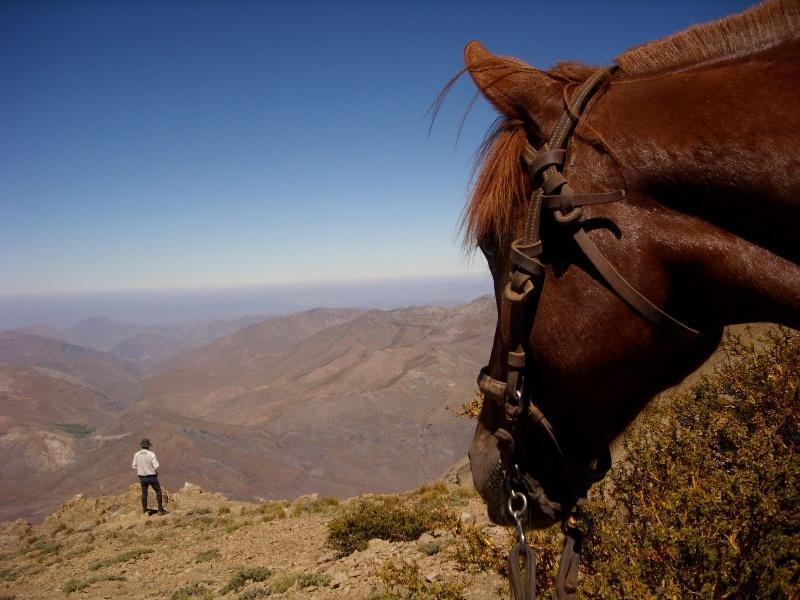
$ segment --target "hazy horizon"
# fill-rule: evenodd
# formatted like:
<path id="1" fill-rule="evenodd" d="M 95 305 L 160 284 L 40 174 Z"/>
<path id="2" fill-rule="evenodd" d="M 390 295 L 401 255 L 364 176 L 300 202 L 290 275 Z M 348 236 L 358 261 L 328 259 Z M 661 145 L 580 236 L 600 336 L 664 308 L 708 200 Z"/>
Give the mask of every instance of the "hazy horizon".
<path id="1" fill-rule="evenodd" d="M 391 309 L 414 305 L 450 306 L 468 302 L 493 291 L 489 274 L 442 277 L 392 278 L 380 280 L 370 279 L 336 282 L 270 284 L 261 286 L 152 290 L 130 290 L 37 294 L 0 294 L 0 329 L 22 328 L 42 324 L 58 328 L 68 327 L 90 317 L 105 317 L 123 323 L 142 325 L 165 325 L 217 319 L 232 319 L 254 315 L 275 316 L 316 308 L 364 308 Z"/>

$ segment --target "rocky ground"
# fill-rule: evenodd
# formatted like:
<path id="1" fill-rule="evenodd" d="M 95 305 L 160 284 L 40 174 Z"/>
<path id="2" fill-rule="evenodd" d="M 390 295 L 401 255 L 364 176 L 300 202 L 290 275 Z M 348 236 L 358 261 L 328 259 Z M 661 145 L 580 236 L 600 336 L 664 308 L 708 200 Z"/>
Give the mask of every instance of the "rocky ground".
<path id="1" fill-rule="evenodd" d="M 165 598 L 175 600 L 198 598 L 366 598 L 385 600 L 393 598 L 495 598 L 508 591 L 503 577 L 486 565 L 487 550 L 500 550 L 509 547 L 509 531 L 489 524 L 483 505 L 472 489 L 462 464 L 442 482 L 396 497 L 401 503 L 431 498 L 450 513 L 444 524 L 409 541 L 370 540 L 367 548 L 343 557 L 326 543 L 329 523 L 358 502 L 381 502 L 383 497 L 367 495 L 341 502 L 307 495 L 290 502 L 250 503 L 236 502 L 188 483 L 170 496 L 167 516 L 142 516 L 137 486 L 133 484 L 125 495 L 96 498 L 74 497 L 36 526 L 21 520 L 0 525 L 0 600 L 68 597 L 89 598 Z"/>

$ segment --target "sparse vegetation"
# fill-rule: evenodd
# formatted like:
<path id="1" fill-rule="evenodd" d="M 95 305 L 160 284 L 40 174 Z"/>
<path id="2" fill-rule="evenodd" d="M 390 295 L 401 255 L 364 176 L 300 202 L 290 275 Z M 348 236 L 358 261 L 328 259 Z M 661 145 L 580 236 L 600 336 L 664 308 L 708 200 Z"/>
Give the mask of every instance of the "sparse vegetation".
<path id="1" fill-rule="evenodd" d="M 237 600 L 257 600 L 255 599 L 271 596 L 272 592 L 271 587 L 257 586 L 248 590 L 237 596 Z"/>
<path id="2" fill-rule="evenodd" d="M 225 525 L 225 529 L 226 533 L 231 534 L 233 533 L 242 527 L 246 525 L 246 521 L 231 521 Z"/>
<path id="3" fill-rule="evenodd" d="M 66 582 L 63 589 L 68 594 L 73 592 L 82 590 L 90 586 L 95 583 L 102 581 L 125 581 L 126 577 L 112 574 L 106 574 L 91 577 L 91 578 L 81 581 L 72 579 Z"/>
<path id="4" fill-rule="evenodd" d="M 454 512 L 443 503 L 415 502 L 393 497 L 385 497 L 376 500 L 360 501 L 350 506 L 339 516 L 331 520 L 328 526 L 327 544 L 341 555 L 348 555 L 355 551 L 366 549 L 369 539 L 378 538 L 390 541 L 409 541 L 417 539 L 423 532 L 451 525 L 455 518 Z"/>
<path id="5" fill-rule="evenodd" d="M 220 591 L 221 594 L 226 594 L 238 591 L 249 582 L 260 582 L 264 581 L 272 575 L 272 570 L 264 567 L 254 567 L 250 568 L 240 568 L 233 573 L 224 587 Z"/>
<path id="6" fill-rule="evenodd" d="M 131 561 L 153 552 L 153 549 L 147 548 L 140 548 L 124 552 L 108 559 L 96 562 L 89 565 L 89 570 L 98 570 L 118 563 Z"/>
<path id="7" fill-rule="evenodd" d="M 170 600 L 194 600 L 198 598 L 202 600 L 211 600 L 213 597 L 213 591 L 207 582 L 197 582 L 175 591 L 170 597 Z"/>
<path id="8" fill-rule="evenodd" d="M 94 549 L 92 545 L 86 545 L 72 550 L 66 553 L 64 556 L 65 559 L 70 559 L 80 557 L 86 555 Z"/>
<path id="9" fill-rule="evenodd" d="M 472 419 L 477 419 L 483 406 L 484 396 L 480 390 L 475 390 L 471 399 L 463 403 L 458 409 L 454 410 L 448 406 L 448 408 L 458 416 L 461 417 L 466 417 Z"/>
<path id="10" fill-rule="evenodd" d="M 204 551 L 197 554 L 194 561 L 195 563 L 206 562 L 216 559 L 220 557 L 220 553 L 218 549 L 214 548 L 209 550 Z"/>
<path id="11" fill-rule="evenodd" d="M 334 497 L 319 497 L 312 500 L 304 501 L 298 501 L 295 505 L 293 511 L 293 516 L 300 516 L 304 513 L 309 513 L 313 514 L 330 512 L 339 505 L 338 499 Z"/>
<path id="12" fill-rule="evenodd" d="M 286 514 L 285 510 L 290 504 L 286 501 L 280 501 L 276 502 L 262 502 L 259 506 L 258 510 L 262 515 L 261 521 L 265 522 L 269 522 L 276 519 L 285 518 Z"/>
<path id="13" fill-rule="evenodd" d="M 280 573 L 273 578 L 270 582 L 269 588 L 272 593 L 280 594 L 285 592 L 295 584 L 297 579 L 297 574 L 293 573 Z"/>
<path id="14" fill-rule="evenodd" d="M 424 544 L 419 547 L 419 550 L 424 554 L 428 556 L 432 556 L 439 553 L 443 549 L 445 545 L 443 541 L 439 540 L 435 540 Z"/>
<path id="15" fill-rule="evenodd" d="M 89 435 L 94 431 L 84 424 L 76 423 L 53 423 L 54 426 L 59 429 L 72 436 L 81 438 Z"/>
<path id="16" fill-rule="evenodd" d="M 463 586 L 437 581 L 429 582 L 422 576 L 418 565 L 404 561 L 390 561 L 379 571 L 378 575 L 384 586 L 384 590 L 377 590 L 370 596 L 370 600 L 461 600 L 463 596 Z"/>
<path id="17" fill-rule="evenodd" d="M 451 556 L 461 568 L 470 572 L 492 571 L 504 574 L 506 573 L 506 561 L 507 549 L 498 548 L 490 538 L 475 528 L 466 528 L 460 532 L 457 543 L 451 549 Z"/>
<path id="18" fill-rule="evenodd" d="M 329 575 L 320 573 L 299 573 L 296 577 L 296 581 L 299 588 L 302 589 L 313 586 L 320 587 L 324 587 L 330 584 L 331 578 Z"/>

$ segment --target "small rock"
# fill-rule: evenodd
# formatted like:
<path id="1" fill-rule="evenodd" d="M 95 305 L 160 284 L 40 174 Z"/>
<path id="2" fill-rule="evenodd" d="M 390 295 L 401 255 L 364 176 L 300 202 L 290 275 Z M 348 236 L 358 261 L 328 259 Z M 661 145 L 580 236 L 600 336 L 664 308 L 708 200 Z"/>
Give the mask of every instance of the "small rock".
<path id="1" fill-rule="evenodd" d="M 381 549 L 388 548 L 391 542 L 377 538 L 375 538 L 368 541 L 368 549 L 374 551 Z"/>
<path id="2" fill-rule="evenodd" d="M 346 582 L 348 577 L 346 573 L 342 572 L 338 572 L 332 578 L 330 586 L 335 589 L 340 587 Z"/>
<path id="3" fill-rule="evenodd" d="M 433 583 L 442 579 L 442 573 L 438 569 L 434 569 L 425 573 L 424 576 L 425 580 L 429 583 Z"/>
<path id="4" fill-rule="evenodd" d="M 460 518 L 460 522 L 463 527 L 474 527 L 476 521 L 476 517 L 472 513 L 466 512 L 462 512 Z"/>

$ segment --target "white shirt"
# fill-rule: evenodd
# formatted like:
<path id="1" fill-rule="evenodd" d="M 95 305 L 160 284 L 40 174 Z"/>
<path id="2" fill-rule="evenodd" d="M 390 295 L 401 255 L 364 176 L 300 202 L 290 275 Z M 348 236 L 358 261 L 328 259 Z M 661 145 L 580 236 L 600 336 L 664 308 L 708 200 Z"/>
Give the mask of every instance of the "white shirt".
<path id="1" fill-rule="evenodd" d="M 155 455 L 152 451 L 145 449 L 141 449 L 134 455 L 133 459 L 132 468 L 136 470 L 138 476 L 156 475 L 156 469 L 158 469 L 159 465 Z"/>

